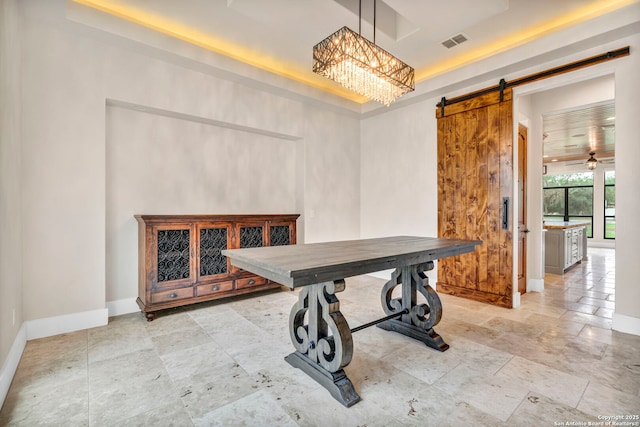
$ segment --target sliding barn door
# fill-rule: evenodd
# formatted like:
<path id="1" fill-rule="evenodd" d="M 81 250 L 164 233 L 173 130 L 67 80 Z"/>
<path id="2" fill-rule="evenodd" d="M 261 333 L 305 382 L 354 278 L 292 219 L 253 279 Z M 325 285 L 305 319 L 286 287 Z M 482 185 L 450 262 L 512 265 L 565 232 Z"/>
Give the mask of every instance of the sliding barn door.
<path id="1" fill-rule="evenodd" d="M 473 253 L 438 260 L 438 291 L 505 307 L 512 307 L 513 282 L 512 216 L 513 170 L 513 138 L 511 89 L 507 89 L 501 102 L 499 91 L 445 107 L 444 115 L 439 107 L 436 113 L 438 120 L 438 237 L 478 240 L 484 241 Z"/>

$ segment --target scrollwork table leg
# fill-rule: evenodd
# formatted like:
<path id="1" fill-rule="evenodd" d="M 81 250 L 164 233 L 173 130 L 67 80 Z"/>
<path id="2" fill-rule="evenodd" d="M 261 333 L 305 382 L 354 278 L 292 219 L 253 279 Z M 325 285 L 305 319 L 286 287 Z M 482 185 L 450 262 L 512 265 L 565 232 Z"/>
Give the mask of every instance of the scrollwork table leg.
<path id="1" fill-rule="evenodd" d="M 432 327 L 440 322 L 442 314 L 442 305 L 436 292 L 428 283 L 428 278 L 423 272 L 433 269 L 433 261 L 421 264 L 402 267 L 395 270 L 390 281 L 386 283 L 382 290 L 381 301 L 385 312 L 389 315 L 407 310 L 400 319 L 389 320 L 379 324 L 380 328 L 397 332 L 421 341 L 430 347 L 440 351 L 446 351 L 449 347 Z M 398 298 L 392 298 L 393 288 L 402 285 L 402 296 Z M 417 291 L 426 299 L 426 304 L 417 304 Z"/>
<path id="2" fill-rule="evenodd" d="M 291 365 L 302 370 L 328 390 L 334 398 L 348 408 L 361 400 L 343 369 L 350 363 L 353 352 L 353 343 L 350 329 L 339 309 L 339 302 L 335 294 L 345 289 L 345 280 L 339 280 L 306 286 L 300 291 L 298 301 L 293 307 L 290 314 L 289 327 L 291 338 L 296 351 L 284 358 Z M 306 313 L 308 324 L 304 323 Z"/>

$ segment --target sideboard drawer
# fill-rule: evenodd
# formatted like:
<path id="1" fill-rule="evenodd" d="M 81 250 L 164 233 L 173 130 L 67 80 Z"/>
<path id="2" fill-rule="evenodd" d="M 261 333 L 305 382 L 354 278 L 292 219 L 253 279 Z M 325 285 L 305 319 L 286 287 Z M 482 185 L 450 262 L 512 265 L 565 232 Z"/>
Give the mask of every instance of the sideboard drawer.
<path id="1" fill-rule="evenodd" d="M 266 279 L 262 277 L 256 276 L 252 277 L 239 279 L 236 280 L 236 289 L 240 289 L 252 287 L 256 286 L 260 286 L 266 284 Z"/>
<path id="2" fill-rule="evenodd" d="M 233 281 L 223 281 L 225 282 L 211 283 L 213 284 L 197 285 L 197 296 L 209 295 L 221 292 L 229 291 L 233 290 Z"/>
<path id="3" fill-rule="evenodd" d="M 187 288 L 181 288 L 177 289 L 151 293 L 151 303 L 157 303 L 166 302 L 188 298 L 193 298 L 193 287 L 189 287 Z"/>

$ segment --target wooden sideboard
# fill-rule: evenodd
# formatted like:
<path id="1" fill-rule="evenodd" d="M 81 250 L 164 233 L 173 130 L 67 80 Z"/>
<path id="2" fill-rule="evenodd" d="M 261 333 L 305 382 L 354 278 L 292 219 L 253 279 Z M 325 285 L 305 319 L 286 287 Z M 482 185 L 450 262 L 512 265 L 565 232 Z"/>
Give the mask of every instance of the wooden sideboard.
<path id="1" fill-rule="evenodd" d="M 221 251 L 227 249 L 288 245 L 296 243 L 296 222 L 298 214 L 284 215 L 135 215 L 138 225 L 139 257 L 139 287 L 137 303 L 149 321 L 153 320 L 156 311 L 190 304 L 279 287 L 279 284 L 233 266 Z"/>

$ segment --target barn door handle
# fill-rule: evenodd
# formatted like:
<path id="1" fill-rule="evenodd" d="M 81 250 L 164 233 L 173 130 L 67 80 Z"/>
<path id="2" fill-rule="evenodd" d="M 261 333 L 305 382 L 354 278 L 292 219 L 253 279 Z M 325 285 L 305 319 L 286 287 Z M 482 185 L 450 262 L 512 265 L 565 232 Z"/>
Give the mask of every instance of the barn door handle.
<path id="1" fill-rule="evenodd" d="M 508 223 L 509 211 L 509 204 L 510 202 L 509 197 L 503 197 L 502 204 L 502 229 L 507 230 L 509 227 Z"/>

